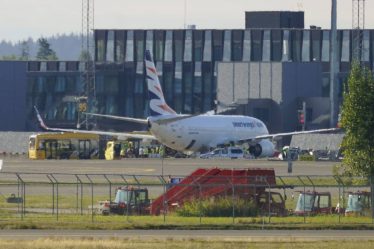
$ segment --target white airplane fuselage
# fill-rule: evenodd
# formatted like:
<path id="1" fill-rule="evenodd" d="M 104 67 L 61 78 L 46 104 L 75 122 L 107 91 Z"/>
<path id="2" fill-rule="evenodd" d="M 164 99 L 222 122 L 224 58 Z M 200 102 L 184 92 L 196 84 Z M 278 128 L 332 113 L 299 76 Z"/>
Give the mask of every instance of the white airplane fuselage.
<path id="1" fill-rule="evenodd" d="M 149 120 L 151 125 L 150 132 L 162 143 L 173 149 L 188 153 L 206 150 L 217 146 L 226 144 L 246 138 L 259 136 L 268 134 L 268 130 L 263 122 L 253 117 L 232 115 L 228 116 L 224 115 L 200 115 L 165 124 L 157 124 L 157 117 L 150 117 Z M 165 116 L 160 119 L 173 117 L 171 116 Z"/>

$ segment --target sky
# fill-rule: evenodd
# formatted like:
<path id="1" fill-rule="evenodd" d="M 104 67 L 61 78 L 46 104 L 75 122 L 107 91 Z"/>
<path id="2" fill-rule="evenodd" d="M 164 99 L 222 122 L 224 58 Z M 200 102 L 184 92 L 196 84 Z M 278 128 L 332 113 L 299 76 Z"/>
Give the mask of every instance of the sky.
<path id="1" fill-rule="evenodd" d="M 177 29 L 184 28 L 186 24 L 193 24 L 202 29 L 219 29 L 232 28 L 243 29 L 245 25 L 245 11 L 259 11 L 280 10 L 305 11 L 305 27 L 316 25 L 325 28 L 330 28 L 331 0 L 325 0 L 157 0 L 94 0 L 95 5 L 95 29 Z M 81 33 L 81 0 L 0 0 L 0 40 L 4 40 L 16 42 L 30 37 L 35 39 L 64 33 Z M 352 28 L 352 0 L 338 0 L 338 28 Z M 374 16 L 368 11 L 374 9 L 374 1 L 368 0 L 366 6 L 365 28 L 374 28 Z"/>

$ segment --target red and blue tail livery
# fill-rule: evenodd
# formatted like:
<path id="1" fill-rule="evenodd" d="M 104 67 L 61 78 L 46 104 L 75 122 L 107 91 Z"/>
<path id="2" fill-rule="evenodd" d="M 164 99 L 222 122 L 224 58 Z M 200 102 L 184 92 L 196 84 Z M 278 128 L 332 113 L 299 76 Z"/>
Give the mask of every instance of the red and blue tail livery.
<path id="1" fill-rule="evenodd" d="M 159 81 L 155 65 L 154 64 L 150 50 L 146 50 L 145 55 L 146 76 L 147 80 L 148 91 L 150 111 L 151 116 L 170 115 L 174 115 L 177 113 L 173 109 L 168 106 L 165 100 L 163 93 L 162 88 Z"/>

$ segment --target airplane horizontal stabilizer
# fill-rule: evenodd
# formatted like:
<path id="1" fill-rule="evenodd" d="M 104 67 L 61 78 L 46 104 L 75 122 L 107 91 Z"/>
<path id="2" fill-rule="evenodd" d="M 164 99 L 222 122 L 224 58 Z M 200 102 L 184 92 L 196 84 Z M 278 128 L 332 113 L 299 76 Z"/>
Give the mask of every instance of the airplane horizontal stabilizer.
<path id="1" fill-rule="evenodd" d="M 38 120 L 42 128 L 49 131 L 66 132 L 76 133 L 93 134 L 101 135 L 114 136 L 124 138 L 128 138 L 147 139 L 155 139 L 154 135 L 142 134 L 133 133 L 115 132 L 100 131 L 88 130 L 69 129 L 57 128 L 51 128 L 46 125 L 39 112 L 35 105 L 34 108 L 36 112 Z"/>

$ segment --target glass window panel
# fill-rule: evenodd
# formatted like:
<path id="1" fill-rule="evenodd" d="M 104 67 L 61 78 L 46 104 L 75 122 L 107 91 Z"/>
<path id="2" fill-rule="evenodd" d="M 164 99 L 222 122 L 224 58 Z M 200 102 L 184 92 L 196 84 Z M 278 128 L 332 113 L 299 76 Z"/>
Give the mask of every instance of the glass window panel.
<path id="1" fill-rule="evenodd" d="M 184 101 L 183 112 L 186 113 L 192 113 L 192 97 L 193 77 L 193 72 L 192 63 L 184 63 L 183 68 L 183 79 L 182 77 L 183 82 L 184 96 Z"/>
<path id="2" fill-rule="evenodd" d="M 231 61 L 231 30 L 225 30 L 224 33 L 224 44 L 223 57 L 223 61 Z"/>
<path id="3" fill-rule="evenodd" d="M 173 67 L 172 63 L 164 63 L 163 70 L 163 77 L 162 77 L 164 85 L 163 89 L 166 102 L 172 107 L 173 107 L 173 77 L 174 79 Z"/>
<path id="4" fill-rule="evenodd" d="M 282 46 L 283 50 L 282 57 L 282 61 L 290 61 L 290 31 L 288 30 L 284 30 L 283 33 L 283 42 Z"/>
<path id="5" fill-rule="evenodd" d="M 105 93 L 108 94 L 114 94 L 118 93 L 119 88 L 118 85 L 118 78 L 116 76 L 110 75 L 108 75 L 104 77 L 104 83 Z"/>
<path id="6" fill-rule="evenodd" d="M 253 30 L 251 31 L 252 41 L 252 60 L 255 61 L 261 61 L 262 59 L 262 31 L 260 30 Z"/>
<path id="7" fill-rule="evenodd" d="M 250 61 L 251 59 L 251 33 L 249 29 L 246 29 L 244 32 L 243 52 L 243 61 Z"/>
<path id="8" fill-rule="evenodd" d="M 205 33 L 204 48 L 203 61 L 211 61 L 212 59 L 212 31 L 210 30 L 206 30 Z"/>
<path id="9" fill-rule="evenodd" d="M 330 57 L 330 31 L 326 30 L 323 31 L 322 44 L 322 55 L 321 55 L 323 63 L 324 62 L 328 62 Z"/>
<path id="10" fill-rule="evenodd" d="M 195 30 L 193 31 L 194 37 L 193 36 L 194 44 L 194 61 L 202 61 L 203 49 L 203 34 L 201 30 Z"/>
<path id="11" fill-rule="evenodd" d="M 243 31 L 241 30 L 233 30 L 232 33 L 232 60 L 235 61 L 242 61 L 243 51 Z"/>
<path id="12" fill-rule="evenodd" d="M 321 50 L 322 38 L 322 34 L 321 30 L 313 30 L 311 31 L 312 49 L 312 61 L 321 61 Z"/>
<path id="13" fill-rule="evenodd" d="M 186 30 L 185 44 L 184 55 L 184 61 L 188 62 L 192 61 L 192 30 Z"/>
<path id="14" fill-rule="evenodd" d="M 105 53 L 106 55 L 105 48 L 105 40 L 106 40 L 105 36 L 105 31 L 101 30 L 99 31 L 95 31 L 96 43 L 96 48 L 97 52 L 96 53 L 96 61 L 101 62 L 105 61 Z"/>
<path id="15" fill-rule="evenodd" d="M 201 68 L 202 67 L 201 62 L 196 62 L 195 65 L 194 77 L 193 96 L 193 112 L 196 113 L 201 113 L 202 111 L 201 106 L 202 108 L 202 80 L 201 75 L 202 77 Z"/>
<path id="16" fill-rule="evenodd" d="M 183 57 L 183 31 L 181 30 L 177 30 L 179 31 L 174 31 L 174 53 L 175 61 L 180 62 L 182 61 Z"/>
<path id="17" fill-rule="evenodd" d="M 104 76 L 102 75 L 97 75 L 95 81 L 95 90 L 97 94 L 105 93 L 104 92 Z"/>
<path id="18" fill-rule="evenodd" d="M 204 94 L 203 106 L 203 110 L 204 112 L 208 111 L 212 109 L 213 98 L 212 83 L 212 64 L 210 63 L 203 63 L 202 77 Z"/>
<path id="19" fill-rule="evenodd" d="M 108 32 L 107 42 L 106 55 L 106 61 L 113 62 L 114 62 L 114 31 L 110 30 Z"/>
<path id="20" fill-rule="evenodd" d="M 323 75 L 322 82 L 322 97 L 329 97 L 330 89 L 330 77 L 328 73 L 324 73 Z"/>
<path id="21" fill-rule="evenodd" d="M 212 34 L 213 38 L 213 42 L 212 40 L 213 46 L 213 60 L 216 61 L 222 61 L 223 53 L 223 31 L 221 30 L 213 30 Z"/>
<path id="22" fill-rule="evenodd" d="M 344 62 L 349 62 L 350 60 L 350 32 L 349 30 L 345 30 L 343 31 L 342 44 L 341 61 Z"/>
<path id="23" fill-rule="evenodd" d="M 291 34 L 292 52 L 292 61 L 301 61 L 302 36 L 302 31 L 298 30 L 293 30 L 292 32 L 291 30 Z"/>
<path id="24" fill-rule="evenodd" d="M 58 78 L 57 76 L 57 81 L 55 85 L 55 92 L 57 93 L 61 93 L 65 92 L 66 86 L 66 81 L 65 77 L 63 77 L 59 76 Z"/>
<path id="25" fill-rule="evenodd" d="M 155 33 L 155 54 L 154 56 L 156 61 L 163 61 L 164 49 L 164 31 L 158 30 L 156 30 Z"/>
<path id="26" fill-rule="evenodd" d="M 369 62 L 370 58 L 370 35 L 369 30 L 364 30 L 363 33 L 362 53 L 361 59 L 365 62 Z"/>
<path id="27" fill-rule="evenodd" d="M 144 60 L 145 40 L 144 42 L 144 31 L 137 31 L 135 32 L 136 48 L 136 61 L 141 62 L 145 61 Z"/>
<path id="28" fill-rule="evenodd" d="M 272 56 L 271 60 L 274 61 L 281 61 L 282 57 L 282 31 L 280 30 L 272 30 L 271 33 L 271 41 L 272 39 L 271 45 L 272 43 L 271 52 Z"/>
<path id="29" fill-rule="evenodd" d="M 123 31 L 116 31 L 115 35 L 116 43 L 116 62 L 122 63 L 123 61 L 124 63 L 125 47 L 125 32 Z"/>
<path id="30" fill-rule="evenodd" d="M 176 62 L 175 67 L 174 89 L 174 107 L 176 112 L 178 113 L 182 112 L 182 105 L 183 101 L 182 94 L 182 62 Z"/>
<path id="31" fill-rule="evenodd" d="M 146 50 L 148 50 L 152 52 L 153 55 L 153 31 L 151 30 L 147 30 L 146 33 Z"/>
<path id="32" fill-rule="evenodd" d="M 130 30 L 128 32 L 127 30 L 126 49 L 125 60 L 126 62 L 130 62 L 134 61 L 134 31 Z"/>
<path id="33" fill-rule="evenodd" d="M 63 72 L 67 71 L 66 70 L 66 62 L 61 61 L 60 63 L 59 61 L 59 67 L 58 71 Z"/>
<path id="34" fill-rule="evenodd" d="M 105 114 L 114 115 L 118 113 L 118 107 L 116 99 L 114 96 L 108 96 L 106 97 L 105 108 Z"/>
<path id="35" fill-rule="evenodd" d="M 262 61 L 270 61 L 271 57 L 271 53 L 270 36 L 270 30 L 264 30 L 263 41 L 263 50 Z"/>
<path id="36" fill-rule="evenodd" d="M 310 31 L 308 30 L 304 30 L 303 33 L 302 51 L 302 61 L 305 62 L 309 62 L 310 60 Z"/>
<path id="37" fill-rule="evenodd" d="M 169 31 L 166 31 L 166 37 L 165 48 L 164 61 L 167 62 L 172 62 L 173 60 L 173 32 L 171 30 L 167 30 Z"/>

